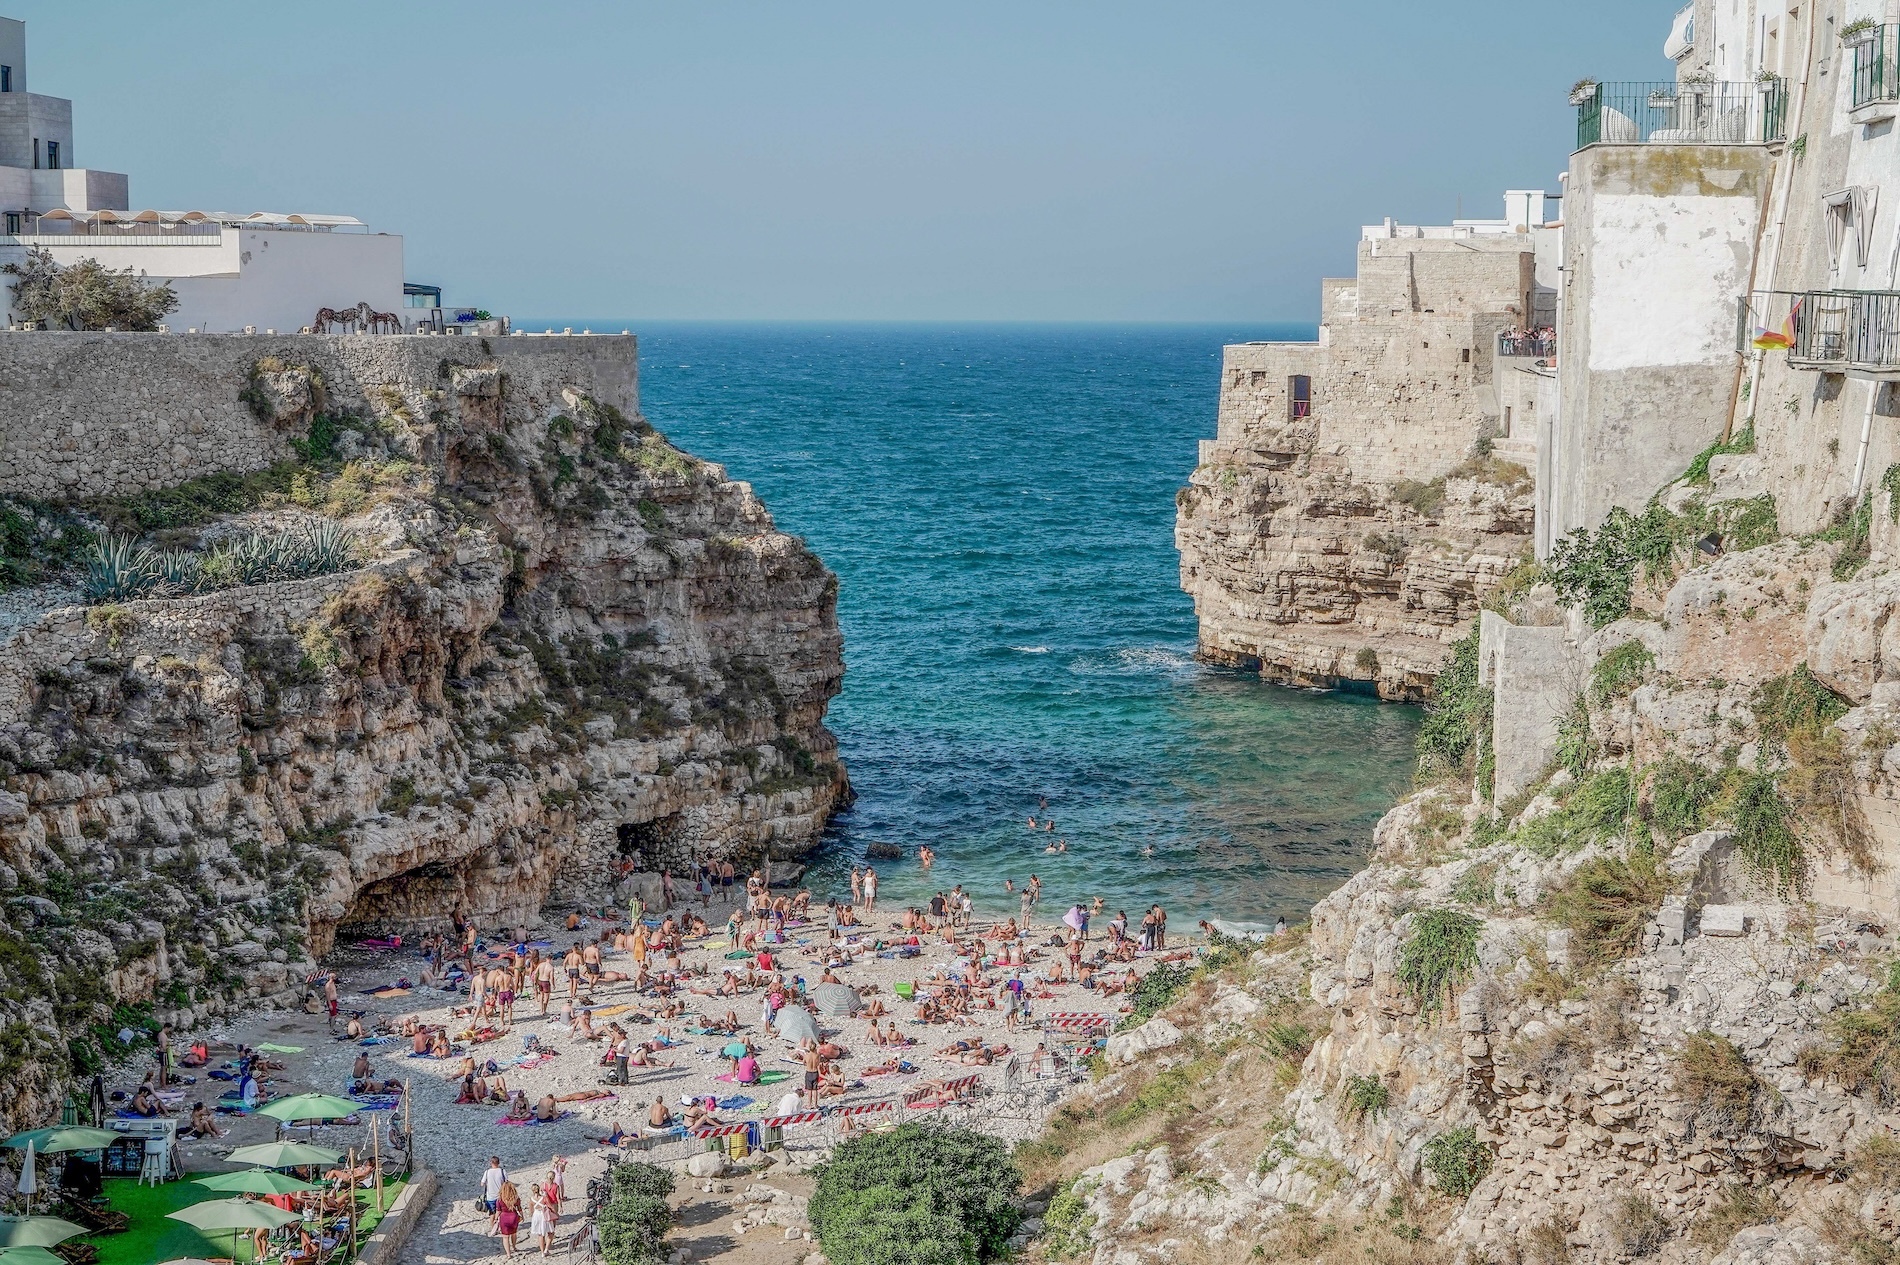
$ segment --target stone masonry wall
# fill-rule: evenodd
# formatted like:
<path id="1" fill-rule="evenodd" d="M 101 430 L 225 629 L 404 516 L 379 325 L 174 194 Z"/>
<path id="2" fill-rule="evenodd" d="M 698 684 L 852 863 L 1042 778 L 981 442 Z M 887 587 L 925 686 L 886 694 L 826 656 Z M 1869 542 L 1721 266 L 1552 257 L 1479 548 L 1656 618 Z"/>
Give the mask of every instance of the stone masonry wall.
<path id="1" fill-rule="evenodd" d="M 469 338 L 430 336 L 217 335 L 41 332 L 0 334 L 0 494 L 65 500 L 159 488 L 217 472 L 256 469 L 291 455 L 290 443 L 315 411 L 372 412 L 366 392 L 396 390 L 412 398 L 477 397 L 516 388 L 543 397 L 568 387 L 632 416 L 638 412 L 635 340 L 629 336 Z M 274 360 L 319 374 L 321 395 L 313 399 L 307 376 L 294 371 L 252 381 L 256 365 Z"/>

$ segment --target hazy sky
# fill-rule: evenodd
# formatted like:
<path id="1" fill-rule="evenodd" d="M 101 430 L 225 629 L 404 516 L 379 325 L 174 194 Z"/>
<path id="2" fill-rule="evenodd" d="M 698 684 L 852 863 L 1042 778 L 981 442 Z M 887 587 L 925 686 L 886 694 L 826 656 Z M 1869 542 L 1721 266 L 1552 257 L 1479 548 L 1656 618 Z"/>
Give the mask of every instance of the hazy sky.
<path id="1" fill-rule="evenodd" d="M 124 0 L 6 0 L 0 13 L 29 21 L 31 89 L 74 99 L 79 164 L 131 173 L 134 207 L 344 212 L 406 237 L 408 279 L 442 284 L 446 300 L 526 315 L 588 318 L 1203 320 L 1313 320 L 1319 276 L 1350 272 L 1357 226 L 1389 215 L 1411 222 L 1498 215 L 1504 187 L 1555 187 L 1575 130 L 1565 91 L 1576 78 L 1663 78 L 1670 0 L 1509 3 L 1042 0 L 752 0 L 540 0 L 356 0 L 179 7 Z"/>

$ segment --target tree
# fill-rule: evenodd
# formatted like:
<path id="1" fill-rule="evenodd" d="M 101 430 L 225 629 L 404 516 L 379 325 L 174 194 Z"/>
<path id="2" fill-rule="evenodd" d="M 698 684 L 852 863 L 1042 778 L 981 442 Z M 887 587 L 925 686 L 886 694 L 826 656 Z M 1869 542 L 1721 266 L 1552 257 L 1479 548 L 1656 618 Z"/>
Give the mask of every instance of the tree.
<path id="1" fill-rule="evenodd" d="M 887 1133 L 864 1135 L 842 1144 L 819 1170 L 809 1210 L 813 1226 L 827 1255 L 838 1265 L 967 1265 L 1008 1256 L 1008 1241 L 1022 1222 L 1015 1200 L 1021 1186 L 1020 1174 L 1001 1141 L 976 1131 L 907 1123 Z"/>
<path id="2" fill-rule="evenodd" d="M 162 318 L 179 307 L 179 299 L 168 283 L 153 283 L 135 275 L 131 269 L 113 270 L 88 257 L 70 266 L 60 266 L 48 250 L 29 250 L 25 264 L 5 264 L 0 271 L 17 278 L 13 284 L 15 313 L 26 320 L 46 323 L 50 327 L 77 331 L 112 329 L 153 332 Z"/>

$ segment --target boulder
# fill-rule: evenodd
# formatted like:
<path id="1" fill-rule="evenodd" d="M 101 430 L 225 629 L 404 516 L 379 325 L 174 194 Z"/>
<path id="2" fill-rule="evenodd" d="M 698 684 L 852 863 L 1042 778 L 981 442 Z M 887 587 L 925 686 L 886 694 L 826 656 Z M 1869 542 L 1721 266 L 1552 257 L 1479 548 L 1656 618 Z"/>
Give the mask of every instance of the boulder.
<path id="1" fill-rule="evenodd" d="M 1743 906 L 1710 904 L 1705 906 L 1701 913 L 1699 931 L 1703 936 L 1734 937 L 1746 935 L 1748 919 Z"/>
<path id="2" fill-rule="evenodd" d="M 686 1169 L 689 1175 L 700 1178 L 716 1178 L 724 1175 L 728 1167 L 725 1155 L 720 1151 L 707 1151 L 693 1154 L 686 1162 Z"/>
<path id="3" fill-rule="evenodd" d="M 1157 1017 L 1135 1029 L 1108 1037 L 1104 1053 L 1111 1063 L 1132 1062 L 1147 1053 L 1175 1045 L 1184 1038 L 1181 1030 L 1165 1019 Z"/>

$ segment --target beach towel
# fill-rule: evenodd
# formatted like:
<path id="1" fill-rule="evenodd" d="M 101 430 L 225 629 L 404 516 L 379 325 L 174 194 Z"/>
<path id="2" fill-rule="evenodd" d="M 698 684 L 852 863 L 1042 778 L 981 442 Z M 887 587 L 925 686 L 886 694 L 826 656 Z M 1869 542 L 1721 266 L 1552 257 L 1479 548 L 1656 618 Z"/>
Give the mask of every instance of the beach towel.
<path id="1" fill-rule="evenodd" d="M 725 953 L 723 956 L 725 960 L 737 960 L 749 958 L 756 956 L 754 952 L 742 949 L 738 949 Z"/>
<path id="2" fill-rule="evenodd" d="M 762 1085 L 770 1085 L 788 1079 L 792 1073 L 783 1070 L 773 1069 L 760 1071 L 758 1079 L 755 1083 Z M 715 1079 L 730 1083 L 736 1083 L 736 1075 L 730 1072 L 718 1075 Z"/>
<path id="3" fill-rule="evenodd" d="M 574 1113 L 567 1110 L 561 1110 L 552 1120 L 544 1121 L 533 1118 L 522 1120 L 513 1120 L 505 1117 L 494 1121 L 497 1125 L 507 1127 L 531 1127 L 546 1124 L 556 1123 L 569 1117 Z"/>
<path id="4" fill-rule="evenodd" d="M 380 1036 L 364 1038 L 358 1041 L 359 1046 L 372 1047 L 393 1044 L 404 1039 L 393 1035 Z"/>
<path id="5" fill-rule="evenodd" d="M 401 945 L 400 937 L 377 937 L 356 941 L 356 947 L 374 951 L 383 951 L 397 948 Z"/>
<path id="6" fill-rule="evenodd" d="M 351 1094 L 352 1100 L 361 1104 L 366 1110 L 391 1111 L 398 1109 L 402 1100 L 400 1094 Z"/>
<path id="7" fill-rule="evenodd" d="M 727 1098 L 719 1099 L 716 1106 L 721 1110 L 739 1110 L 753 1104 L 755 1100 L 749 1096 L 741 1095 L 736 1095 Z"/>
<path id="8" fill-rule="evenodd" d="M 377 989 L 364 990 L 365 994 L 381 999 L 388 999 L 398 997 L 407 996 L 412 992 L 410 988 L 393 986 Z"/>
<path id="9" fill-rule="evenodd" d="M 590 1008 L 590 1012 L 595 1018 L 610 1017 L 625 1013 L 633 1009 L 632 1004 L 620 1004 L 611 1006 Z"/>

